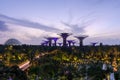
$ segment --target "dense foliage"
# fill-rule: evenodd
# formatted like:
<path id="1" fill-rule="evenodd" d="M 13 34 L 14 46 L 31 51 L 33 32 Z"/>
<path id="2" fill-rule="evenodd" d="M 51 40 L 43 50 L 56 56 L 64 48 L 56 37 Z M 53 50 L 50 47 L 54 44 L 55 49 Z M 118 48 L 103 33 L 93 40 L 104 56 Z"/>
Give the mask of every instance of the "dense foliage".
<path id="1" fill-rule="evenodd" d="M 116 74 L 119 70 L 119 65 L 120 63 L 119 59 L 120 59 L 119 55 L 120 55 L 119 47 L 113 47 L 115 46 L 109 47 L 110 46 L 106 46 L 104 47 L 93 47 L 75 48 L 76 47 L 70 48 L 60 48 L 56 50 L 50 51 L 49 54 L 48 54 L 44 56 L 39 58 L 36 65 L 36 62 L 35 65 L 30 68 L 30 72 L 34 72 L 31 74 L 35 73 L 33 69 L 35 68 L 39 68 L 39 72 L 36 74 L 34 75 L 38 75 L 41 80 L 43 80 L 43 78 L 46 78 L 48 80 L 52 79 L 55 80 L 64 80 L 68 78 L 67 74 L 66 76 L 66 71 L 69 71 L 71 74 L 72 78 L 78 80 L 82 79 L 86 77 L 92 80 L 102 80 L 104 78 L 113 71 L 114 70 L 112 70 L 108 68 L 107 71 L 102 70 L 102 67 L 105 62 L 108 66 L 110 65 L 118 69 L 118 71 L 115 71 Z"/>
<path id="2" fill-rule="evenodd" d="M 6 80 L 10 76 L 14 77 L 14 79 L 21 80 L 26 80 L 27 78 L 30 80 L 45 80 L 43 79 L 50 80 L 84 80 L 85 78 L 93 80 L 101 80 L 106 77 L 112 72 L 116 73 L 115 74 L 115 76 L 119 77 L 120 69 L 120 46 L 95 46 L 73 47 L 55 47 L 39 46 L 23 45 L 21 46 L 0 46 L 0 58 L 1 62 L 0 67 L 0 80 Z M 26 69 L 26 73 L 20 69 L 19 68 L 19 67 L 13 65 L 20 65 L 20 64 L 25 62 L 26 61 L 30 61 L 31 66 L 30 67 L 27 71 Z M 102 70 L 103 64 L 106 64 L 108 68 L 107 69 L 106 71 Z M 24 73 L 26 79 L 21 79 Z M 41 57 L 37 58 L 35 57 L 39 55 Z M 109 66 L 112 66 L 113 68 L 112 70 Z M 18 75 L 20 76 L 15 76 Z"/>

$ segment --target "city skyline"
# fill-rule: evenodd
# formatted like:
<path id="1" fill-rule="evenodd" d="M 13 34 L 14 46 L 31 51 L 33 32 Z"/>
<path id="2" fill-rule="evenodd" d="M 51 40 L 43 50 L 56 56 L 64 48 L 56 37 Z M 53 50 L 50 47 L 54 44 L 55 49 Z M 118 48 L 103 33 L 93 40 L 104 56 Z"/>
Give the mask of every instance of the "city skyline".
<path id="1" fill-rule="evenodd" d="M 19 40 L 20 41 L 24 44 L 38 44 L 38 45 L 45 39 L 43 38 L 47 36 L 60 37 L 57 34 L 64 32 L 72 33 L 73 35 L 67 38 L 69 39 L 76 40 L 78 43 L 79 41 L 72 36 L 74 36 L 84 34 L 89 36 L 89 37 L 85 39 L 84 43 L 86 44 L 90 44 L 90 42 L 101 42 L 105 44 L 120 44 L 120 31 L 119 33 L 120 27 L 120 23 L 119 25 L 120 18 L 119 13 L 120 15 L 120 1 L 118 0 L 69 0 L 35 0 L 37 1 L 29 0 L 18 0 L 20 1 L 15 0 L 9 1 L 11 0 L 1 0 L 0 3 L 0 35 L 1 39 L 0 40 L 0 44 L 4 44 L 6 40 L 10 38 L 14 38 Z"/>

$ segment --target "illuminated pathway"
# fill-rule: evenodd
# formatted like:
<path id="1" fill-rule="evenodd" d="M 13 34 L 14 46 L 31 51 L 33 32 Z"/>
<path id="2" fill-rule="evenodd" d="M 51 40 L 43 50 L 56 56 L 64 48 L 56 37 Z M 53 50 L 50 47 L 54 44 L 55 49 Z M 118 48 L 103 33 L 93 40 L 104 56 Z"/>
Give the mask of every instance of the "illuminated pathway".
<path id="1" fill-rule="evenodd" d="M 28 61 L 18 67 L 20 68 L 20 69 L 24 71 L 25 70 L 31 66 L 30 61 Z"/>
<path id="2" fill-rule="evenodd" d="M 30 61 L 27 61 L 23 64 L 19 65 L 19 68 L 24 71 L 30 67 L 31 66 Z M 41 58 L 40 57 L 45 55 L 49 53 L 42 53 L 42 54 L 35 57 L 35 59 Z"/>

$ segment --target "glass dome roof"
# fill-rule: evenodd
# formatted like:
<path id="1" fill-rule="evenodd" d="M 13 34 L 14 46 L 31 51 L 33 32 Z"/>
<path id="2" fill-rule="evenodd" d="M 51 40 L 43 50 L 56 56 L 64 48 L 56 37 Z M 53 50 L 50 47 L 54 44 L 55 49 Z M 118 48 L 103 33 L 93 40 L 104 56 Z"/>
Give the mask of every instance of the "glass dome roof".
<path id="1" fill-rule="evenodd" d="M 19 40 L 15 39 L 8 39 L 5 43 L 5 45 L 21 45 L 21 42 Z"/>

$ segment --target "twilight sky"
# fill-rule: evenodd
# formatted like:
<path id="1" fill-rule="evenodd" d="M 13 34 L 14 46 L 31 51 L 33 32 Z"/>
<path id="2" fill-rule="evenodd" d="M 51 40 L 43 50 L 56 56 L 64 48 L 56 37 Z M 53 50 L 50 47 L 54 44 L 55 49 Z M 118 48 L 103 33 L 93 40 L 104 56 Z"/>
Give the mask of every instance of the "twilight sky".
<path id="1" fill-rule="evenodd" d="M 10 38 L 15 38 L 22 42 L 24 44 L 37 44 L 39 45 L 44 39 L 45 36 L 58 36 L 57 34 L 61 32 L 69 32 L 74 34 L 67 39 L 72 39 L 78 42 L 79 41 L 72 36 L 84 34 L 89 35 L 89 37 L 85 39 L 85 44 L 90 44 L 90 42 L 102 42 L 105 44 L 120 44 L 120 17 L 120 0 L 0 0 L 0 44 L 4 44 L 5 41 Z M 61 40 L 62 39 L 58 40 L 61 41 Z"/>

